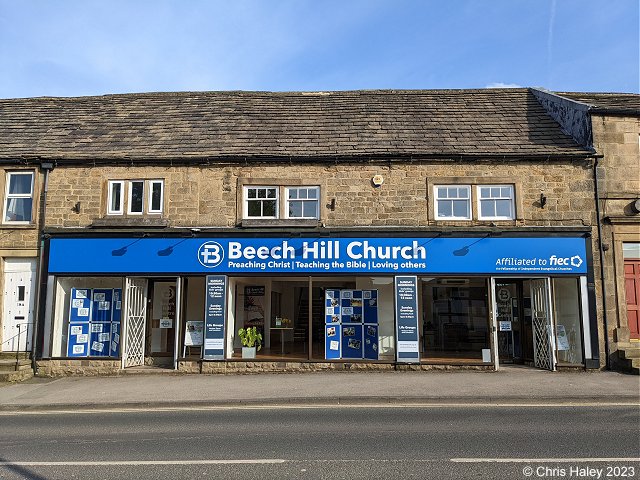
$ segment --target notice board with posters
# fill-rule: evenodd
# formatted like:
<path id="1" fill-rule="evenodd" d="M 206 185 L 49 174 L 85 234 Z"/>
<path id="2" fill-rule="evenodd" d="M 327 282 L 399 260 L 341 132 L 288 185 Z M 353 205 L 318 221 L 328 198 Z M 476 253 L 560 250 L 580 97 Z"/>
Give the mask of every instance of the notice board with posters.
<path id="1" fill-rule="evenodd" d="M 67 340 L 67 357 L 118 357 L 120 353 L 120 324 L 122 312 L 122 289 L 96 288 L 72 288 L 71 293 L 69 313 L 69 322 Z"/>
<path id="2" fill-rule="evenodd" d="M 327 289 L 325 293 L 325 359 L 363 359 L 378 360 L 378 290 L 347 290 Z"/>

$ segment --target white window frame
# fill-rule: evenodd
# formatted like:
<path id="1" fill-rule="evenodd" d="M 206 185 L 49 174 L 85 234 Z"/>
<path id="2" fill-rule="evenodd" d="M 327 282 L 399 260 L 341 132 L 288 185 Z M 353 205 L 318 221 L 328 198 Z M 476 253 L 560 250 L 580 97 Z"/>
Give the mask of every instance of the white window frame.
<path id="1" fill-rule="evenodd" d="M 30 225 L 33 221 L 34 197 L 34 183 L 35 175 L 32 170 L 27 170 L 25 171 L 13 171 L 7 172 L 5 179 L 5 195 L 2 216 L 2 224 L 23 225 Z M 27 221 L 11 220 L 7 220 L 7 211 L 9 200 L 21 198 L 30 198 L 32 201 L 30 219 Z M 31 175 L 30 190 L 29 194 L 10 194 L 9 192 L 10 188 L 11 176 L 16 175 L 24 175 L 27 174 Z"/>
<path id="2" fill-rule="evenodd" d="M 477 210 L 478 220 L 511 220 L 515 219 L 515 190 L 513 185 L 507 184 L 480 184 L 476 186 Z M 510 200 L 510 204 L 511 216 L 483 216 L 481 205 L 482 201 L 495 201 L 498 200 Z M 481 198 L 481 189 L 485 189 L 488 188 L 509 188 L 510 192 L 510 196 L 508 198 L 502 197 Z"/>
<path id="3" fill-rule="evenodd" d="M 128 196 L 127 201 L 128 206 L 127 210 L 127 214 L 135 216 L 144 214 L 144 207 L 145 203 L 144 199 L 145 195 L 145 180 L 128 180 L 127 191 Z M 132 183 L 142 183 L 143 188 L 142 201 L 142 211 L 138 212 L 134 212 L 131 210 L 132 204 Z"/>
<path id="4" fill-rule="evenodd" d="M 434 217 L 436 221 L 457 221 L 461 220 L 466 221 L 472 219 L 472 204 L 471 195 L 472 189 L 470 184 L 447 184 L 443 185 L 433 185 L 434 205 Z M 468 208 L 468 216 L 464 217 L 453 216 L 447 217 L 441 217 L 438 215 L 439 211 L 439 203 L 442 201 L 453 201 L 456 200 L 466 200 Z M 442 198 L 441 200 L 438 196 L 438 188 L 467 188 L 468 195 L 466 199 Z M 453 214 L 453 207 L 452 212 Z"/>
<path id="5" fill-rule="evenodd" d="M 108 183 L 107 208 L 107 215 L 122 215 L 124 211 L 124 204 L 126 196 L 125 187 L 125 182 L 121 180 L 110 180 Z M 118 210 L 114 210 L 111 208 L 112 204 L 113 185 L 118 184 L 120 185 L 120 207 Z"/>
<path id="6" fill-rule="evenodd" d="M 279 219 L 279 204 L 280 190 L 278 186 L 249 185 L 245 185 L 243 191 L 243 219 Z M 269 200 L 275 200 L 276 207 L 275 216 L 249 216 L 248 211 L 248 205 L 250 200 L 252 201 Z M 262 199 L 257 197 L 249 200 L 248 193 L 250 189 L 271 189 L 275 190 L 276 195 L 275 199 L 266 198 Z"/>
<path id="7" fill-rule="evenodd" d="M 319 219 L 320 209 L 320 186 L 286 186 L 285 189 L 285 218 L 290 219 Z M 289 205 L 290 201 L 299 202 L 315 202 L 316 206 L 316 212 L 315 216 L 309 217 L 302 216 L 298 217 L 293 217 L 289 216 Z M 289 192 L 292 190 L 300 190 L 298 189 L 315 190 L 316 192 L 316 199 L 289 199 Z M 304 206 L 303 211 L 304 213 Z"/>
<path id="8" fill-rule="evenodd" d="M 157 214 L 162 214 L 163 210 L 164 196 L 164 180 L 149 180 L 147 183 L 147 194 L 148 198 L 147 207 L 148 208 L 147 213 L 156 215 Z M 160 208 L 155 210 L 152 208 L 153 190 L 153 184 L 160 184 Z"/>

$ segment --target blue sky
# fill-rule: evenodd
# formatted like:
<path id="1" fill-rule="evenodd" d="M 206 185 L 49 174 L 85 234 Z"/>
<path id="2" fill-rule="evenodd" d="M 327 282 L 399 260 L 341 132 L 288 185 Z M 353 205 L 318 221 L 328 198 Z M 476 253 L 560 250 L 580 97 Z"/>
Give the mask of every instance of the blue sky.
<path id="1" fill-rule="evenodd" d="M 307 90 L 477 88 L 505 85 L 538 86 L 554 90 L 639 92 L 639 1 L 633 0 L 145 0 L 0 0 L 0 98 L 43 96 L 72 96 L 151 91 L 210 90 Z"/>

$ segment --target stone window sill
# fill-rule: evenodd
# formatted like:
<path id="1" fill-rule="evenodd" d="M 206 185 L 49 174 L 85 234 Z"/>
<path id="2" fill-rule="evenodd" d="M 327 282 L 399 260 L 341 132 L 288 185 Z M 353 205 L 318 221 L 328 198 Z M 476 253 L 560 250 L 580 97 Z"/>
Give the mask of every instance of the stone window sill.
<path id="1" fill-rule="evenodd" d="M 242 227 L 272 227 L 276 228 L 281 227 L 304 227 L 313 228 L 321 225 L 320 221 L 316 219 L 244 219 L 240 222 Z"/>
<path id="2" fill-rule="evenodd" d="M 166 227 L 170 224 L 166 218 L 158 217 L 110 217 L 105 217 L 94 219 L 91 225 L 93 227 L 157 227 L 159 228 Z"/>

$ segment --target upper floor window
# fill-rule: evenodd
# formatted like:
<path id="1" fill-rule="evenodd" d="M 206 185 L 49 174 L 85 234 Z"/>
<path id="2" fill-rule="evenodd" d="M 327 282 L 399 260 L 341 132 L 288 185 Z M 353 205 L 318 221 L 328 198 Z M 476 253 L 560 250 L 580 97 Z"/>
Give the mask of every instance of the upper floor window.
<path id="1" fill-rule="evenodd" d="M 245 187 L 244 218 L 256 218 L 273 219 L 278 218 L 278 187 L 252 187 Z"/>
<path id="2" fill-rule="evenodd" d="M 286 187 L 287 199 L 287 218 L 317 219 L 319 214 L 319 187 L 315 186 L 316 187 Z"/>
<path id="3" fill-rule="evenodd" d="M 482 185 L 477 187 L 478 191 L 478 218 L 482 220 L 509 220 L 514 218 L 514 203 L 513 186 L 509 185 Z"/>
<path id="4" fill-rule="evenodd" d="M 469 185 L 439 185 L 435 187 L 435 205 L 436 219 L 447 220 L 467 220 L 471 218 L 471 189 Z"/>
<path id="5" fill-rule="evenodd" d="M 6 178 L 6 187 L 4 209 L 4 223 L 27 224 L 31 223 L 32 219 L 33 201 L 34 172 L 8 172 Z"/>
<path id="6" fill-rule="evenodd" d="M 505 184 L 501 185 L 434 185 L 434 207 L 436 220 L 470 220 L 474 218 L 481 220 L 511 220 L 515 218 L 515 193 L 513 185 Z M 472 208 L 472 199 L 478 209 Z"/>
<path id="7" fill-rule="evenodd" d="M 128 181 L 120 180 L 108 181 L 107 215 L 122 215 L 124 212 L 124 206 L 126 203 L 126 210 L 128 215 L 156 214 L 161 214 L 163 210 L 164 195 L 163 190 L 163 180 L 132 180 Z"/>
<path id="8" fill-rule="evenodd" d="M 245 185 L 242 190 L 243 196 L 243 218 L 249 220 L 265 219 L 269 220 L 280 219 L 303 220 L 314 220 L 319 218 L 320 210 L 319 206 L 320 200 L 320 186 L 281 185 L 273 186 L 263 186 Z"/>

